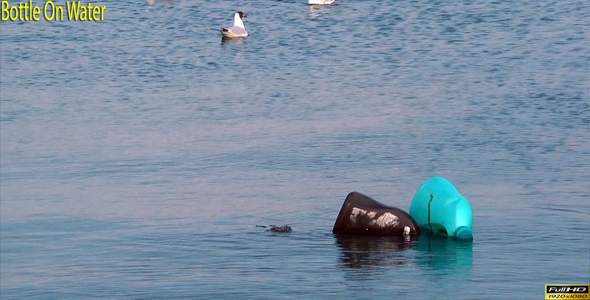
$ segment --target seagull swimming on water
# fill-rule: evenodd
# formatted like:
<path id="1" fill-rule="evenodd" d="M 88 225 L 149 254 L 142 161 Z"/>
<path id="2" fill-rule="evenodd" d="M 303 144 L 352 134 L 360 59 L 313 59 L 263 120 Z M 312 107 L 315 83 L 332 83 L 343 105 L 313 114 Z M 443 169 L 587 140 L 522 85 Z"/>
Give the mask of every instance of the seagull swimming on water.
<path id="1" fill-rule="evenodd" d="M 245 29 L 244 24 L 242 19 L 246 17 L 247 17 L 243 12 L 239 11 L 235 13 L 233 26 L 228 28 L 221 28 L 221 32 L 224 37 L 231 38 L 240 37 L 244 37 L 248 36 L 248 32 Z"/>
<path id="2" fill-rule="evenodd" d="M 327 4 L 331 4 L 335 2 L 335 0 L 308 0 L 308 4 L 311 5 L 318 5 Z"/>

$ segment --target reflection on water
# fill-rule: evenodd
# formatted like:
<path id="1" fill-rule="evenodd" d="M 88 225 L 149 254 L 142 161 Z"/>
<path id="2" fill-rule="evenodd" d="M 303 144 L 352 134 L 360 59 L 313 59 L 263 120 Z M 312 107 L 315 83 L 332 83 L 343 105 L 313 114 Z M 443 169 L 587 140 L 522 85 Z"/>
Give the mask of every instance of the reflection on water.
<path id="1" fill-rule="evenodd" d="M 414 242 L 406 238 L 390 236 L 385 237 L 363 236 L 341 235 L 335 235 L 337 244 L 341 252 L 340 258 L 343 265 L 348 268 L 358 269 L 371 268 L 377 266 L 381 266 L 402 265 L 406 264 L 409 257 L 405 256 L 402 251 L 411 247 Z"/>
<path id="2" fill-rule="evenodd" d="M 319 17 L 318 16 L 317 12 L 321 11 L 323 9 L 327 9 L 324 7 L 328 7 L 331 5 L 309 5 L 309 8 L 310 16 L 313 18 Z M 333 3 L 332 5 L 334 5 Z"/>
<path id="3" fill-rule="evenodd" d="M 228 38 L 224 36 L 222 36 L 221 43 L 223 45 L 239 45 L 244 44 L 244 39 L 242 38 Z"/>
<path id="4" fill-rule="evenodd" d="M 340 260 L 344 269 L 354 271 L 351 275 L 357 278 L 366 271 L 381 267 L 415 265 L 428 276 L 434 276 L 438 281 L 442 278 L 453 281 L 462 280 L 470 278 L 473 262 L 473 241 L 461 241 L 449 238 L 424 234 L 411 240 L 400 237 L 383 237 L 336 235 L 336 243 L 341 253 Z M 374 278 L 370 274 L 367 279 Z"/>
<path id="5" fill-rule="evenodd" d="M 446 274 L 459 276 L 467 274 L 471 271 L 473 264 L 473 241 L 457 240 L 452 238 L 423 234 L 417 243 L 413 244 L 413 249 L 420 252 L 420 259 L 416 259 L 416 263 L 418 267 L 430 273 L 433 271 L 435 276 L 439 276 L 441 273 Z"/>

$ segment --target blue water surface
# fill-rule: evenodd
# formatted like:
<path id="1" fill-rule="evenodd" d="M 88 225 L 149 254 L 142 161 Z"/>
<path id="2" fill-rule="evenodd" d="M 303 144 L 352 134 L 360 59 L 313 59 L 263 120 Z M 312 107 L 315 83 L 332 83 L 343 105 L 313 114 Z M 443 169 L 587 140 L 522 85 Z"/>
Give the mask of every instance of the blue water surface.
<path id="1" fill-rule="evenodd" d="M 145 1 L 92 1 L 106 8 L 103 22 L 2 21 L 0 29 L 0 298 L 8 299 L 543 299 L 546 284 L 590 284 L 590 12 L 586 1 L 367 1 L 337 0 L 337 5 L 308 6 L 305 1 L 160 1 L 150 6 Z M 330 232 L 346 194 L 355 190 L 407 211 L 414 193 L 427 179 L 439 175 L 451 181 L 470 202 L 474 212 L 473 243 L 424 235 L 410 242 L 390 238 L 341 237 Z M 235 10 L 246 12 L 247 39 L 223 40 L 218 28 L 231 25 Z M 286 234 L 271 233 L 255 225 L 290 224 L 294 231 Z"/>

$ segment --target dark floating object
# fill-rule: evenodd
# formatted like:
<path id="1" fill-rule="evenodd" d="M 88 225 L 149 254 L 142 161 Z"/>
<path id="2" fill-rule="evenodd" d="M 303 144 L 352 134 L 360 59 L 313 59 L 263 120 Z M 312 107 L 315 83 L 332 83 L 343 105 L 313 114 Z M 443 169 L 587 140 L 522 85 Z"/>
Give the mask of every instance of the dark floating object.
<path id="1" fill-rule="evenodd" d="M 271 225 L 269 231 L 274 232 L 278 232 L 285 233 L 293 231 L 291 227 L 287 225 L 281 226 Z"/>
<path id="2" fill-rule="evenodd" d="M 350 192 L 346 198 L 334 225 L 333 233 L 338 234 L 372 235 L 389 236 L 411 236 L 420 234 L 420 228 L 411 216 L 403 210 L 393 207 L 385 205 L 367 196 L 357 192 Z"/>
<path id="3" fill-rule="evenodd" d="M 256 225 L 256 227 L 260 227 L 265 228 L 270 227 L 270 228 L 266 230 L 268 231 L 280 233 L 287 233 L 292 231 L 292 228 L 288 225 L 281 226 L 271 225 L 267 226 L 261 225 Z"/>

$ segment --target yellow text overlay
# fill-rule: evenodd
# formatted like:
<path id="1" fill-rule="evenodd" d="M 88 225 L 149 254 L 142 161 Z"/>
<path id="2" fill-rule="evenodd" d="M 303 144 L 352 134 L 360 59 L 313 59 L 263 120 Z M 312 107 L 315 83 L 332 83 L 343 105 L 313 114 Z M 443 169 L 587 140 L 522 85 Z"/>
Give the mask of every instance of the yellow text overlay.
<path id="1" fill-rule="evenodd" d="M 48 21 L 100 21 L 104 20 L 105 6 L 92 6 L 90 2 L 86 5 L 81 3 L 81 1 L 66 1 L 66 10 L 64 10 L 64 6 L 56 5 L 51 1 L 46 1 L 43 7 L 43 17 Z M 41 10 L 39 6 L 34 5 L 32 0 L 26 2 L 11 6 L 8 1 L 1 1 L 1 21 L 39 21 L 40 19 Z M 64 11 L 67 11 L 67 19 L 64 19 Z"/>

